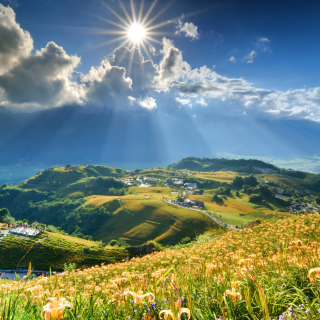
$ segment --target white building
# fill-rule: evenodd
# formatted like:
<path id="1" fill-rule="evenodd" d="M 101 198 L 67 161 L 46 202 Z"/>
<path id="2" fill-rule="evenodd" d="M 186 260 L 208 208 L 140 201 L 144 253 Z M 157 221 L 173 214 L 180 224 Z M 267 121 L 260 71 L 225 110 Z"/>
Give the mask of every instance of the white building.
<path id="1" fill-rule="evenodd" d="M 144 181 L 153 182 L 157 182 L 158 180 L 159 179 L 148 177 L 144 177 Z"/>
<path id="2" fill-rule="evenodd" d="M 184 188 L 191 190 L 193 190 L 197 189 L 197 184 L 195 183 L 185 183 L 184 186 Z"/>

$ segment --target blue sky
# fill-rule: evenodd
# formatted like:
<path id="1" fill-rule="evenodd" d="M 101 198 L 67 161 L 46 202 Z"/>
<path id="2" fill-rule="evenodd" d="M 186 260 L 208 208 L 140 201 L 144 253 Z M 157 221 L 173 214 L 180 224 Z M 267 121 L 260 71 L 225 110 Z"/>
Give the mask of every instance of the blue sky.
<path id="1" fill-rule="evenodd" d="M 306 140 L 316 143 L 318 135 L 311 133 L 300 140 L 307 127 L 313 133 L 320 120 L 320 110 L 319 59 L 320 5 L 319 1 L 300 0 L 228 1 L 145 0 L 140 20 L 146 19 L 139 30 L 148 35 L 134 43 L 130 32 L 133 18 L 132 6 L 139 13 L 143 1 L 89 0 L 0 0 L 0 106 L 16 113 L 36 112 L 70 106 L 89 112 L 119 114 L 119 119 L 125 116 L 132 120 L 129 126 L 133 132 L 141 130 L 141 118 L 147 119 L 146 128 L 153 128 L 154 136 L 162 135 L 174 152 L 176 147 L 193 139 L 195 144 L 202 139 L 198 153 L 212 154 L 211 143 L 219 130 L 227 137 L 227 141 L 235 140 L 234 146 L 229 151 L 219 144 L 219 152 L 241 153 L 244 145 L 236 141 L 239 136 L 255 135 L 256 146 L 269 139 L 271 151 L 273 144 L 290 155 L 306 147 Z M 297 136 L 283 133 L 281 126 L 302 134 Z M 123 40 L 117 40 L 122 30 Z M 279 121 L 285 121 L 285 125 L 279 125 Z M 236 123 L 242 123 L 236 131 Z M 254 152 L 246 149 L 243 153 Z M 268 121 L 267 126 L 260 121 Z M 182 137 L 174 141 L 172 137 Z M 191 128 L 191 132 L 183 134 Z"/>
<path id="2" fill-rule="evenodd" d="M 123 41 L 114 41 L 118 36 L 109 32 L 122 30 L 106 20 L 121 24 L 121 18 L 127 20 L 119 1 L 111 0 L 66 0 L 2 0 L 3 5 L 2 20 L 11 13 L 11 32 L 15 28 L 21 39 L 30 46 L 23 55 L 20 48 L 9 47 L 12 56 L 3 60 L 7 65 L 0 75 L 1 105 L 18 110 L 32 110 L 62 106 L 66 104 L 86 104 L 109 108 L 108 97 L 113 96 L 113 105 L 120 104 L 119 110 L 126 109 L 125 104 L 140 105 L 145 101 L 157 106 L 148 109 L 157 109 L 168 102 L 175 107 L 190 107 L 195 115 L 202 112 L 201 107 L 214 108 L 219 114 L 221 109 L 228 109 L 228 113 L 278 118 L 320 120 L 318 78 L 320 45 L 317 40 L 320 29 L 319 17 L 320 5 L 318 1 L 191 1 L 179 0 L 173 1 L 161 0 L 156 3 L 147 20 L 155 18 L 149 26 L 162 25 L 154 30 L 160 34 L 151 36 L 157 42 L 151 42 L 156 54 L 136 51 L 146 60 L 151 58 L 154 69 L 148 77 L 148 87 L 134 89 L 135 83 L 127 84 L 130 88 L 114 89 L 120 96 L 113 92 L 108 95 L 101 95 L 103 79 L 89 73 L 93 66 L 97 72 L 107 57 L 114 55 L 114 50 L 121 48 Z M 65 54 L 65 59 L 56 75 L 57 79 L 64 80 L 63 87 L 67 82 L 67 88 L 53 90 L 35 87 L 37 81 L 25 79 L 26 84 L 22 83 L 18 60 L 24 70 L 33 73 L 33 67 L 23 65 L 26 58 L 35 59 L 36 52 L 48 53 L 47 43 Z M 166 80 L 161 73 L 161 63 L 170 55 L 170 50 L 177 53 L 176 74 L 167 75 Z M 12 77 L 19 77 L 19 86 L 34 86 L 33 99 L 21 91 L 21 98 L 14 97 L 10 90 L 18 85 Z M 112 75 L 139 82 L 140 72 L 138 65 L 129 75 L 128 64 L 122 63 L 121 67 L 125 69 L 125 74 Z M 145 0 L 142 12 L 142 19 L 155 1 Z M 133 16 L 130 1 L 124 0 L 123 5 L 131 18 Z M 36 97 L 44 90 L 48 90 L 48 99 Z M 136 12 L 140 10 L 142 1 L 133 1 Z M 190 86 L 200 85 L 203 89 L 185 88 L 186 83 Z M 48 70 L 55 67 L 51 59 L 46 66 Z M 129 50 L 138 44 L 125 44 Z M 38 73 L 37 79 L 48 76 Z M 129 95 L 131 100 L 124 99 L 123 94 Z M 104 66 L 105 75 L 110 67 Z M 15 54 L 15 64 L 10 62 Z M 100 89 L 94 88 L 94 80 Z M 142 39 L 148 49 L 148 44 Z"/>

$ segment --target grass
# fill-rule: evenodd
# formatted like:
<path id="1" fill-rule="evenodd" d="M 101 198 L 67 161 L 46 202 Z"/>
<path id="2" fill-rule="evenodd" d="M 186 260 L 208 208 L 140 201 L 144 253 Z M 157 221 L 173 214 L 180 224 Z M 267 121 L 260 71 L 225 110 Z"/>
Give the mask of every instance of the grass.
<path id="1" fill-rule="evenodd" d="M 295 319 L 304 320 L 319 319 L 320 285 L 318 269 L 320 262 L 318 253 L 320 249 L 320 215 L 314 214 L 277 220 L 271 219 L 253 228 L 240 231 L 230 231 L 218 237 L 201 237 L 194 242 L 178 249 L 170 249 L 140 258 L 136 258 L 124 263 L 110 264 L 83 270 L 54 275 L 48 278 L 38 278 L 24 282 L 20 281 L 0 280 L 0 319 L 11 320 L 43 319 L 41 313 L 49 298 L 55 300 L 64 320 L 85 319 L 99 320 L 108 319 L 127 319 L 160 320 L 167 313 L 167 319 L 184 319 L 188 317 L 178 317 L 178 313 L 190 314 L 192 320 L 214 319 L 261 320 Z M 62 297 L 71 304 L 65 303 Z M 168 315 L 173 314 L 173 318 Z"/>
<path id="2" fill-rule="evenodd" d="M 104 248 L 98 246 L 98 243 L 82 239 L 54 233 L 46 232 L 45 234 L 32 238 L 19 238 L 12 235 L 6 237 L 0 241 L 0 256 L 6 259 L 0 259 L 0 269 L 8 269 L 20 267 L 27 268 L 30 261 L 36 270 L 49 270 L 50 267 L 56 270 L 63 270 L 64 264 L 75 263 L 78 268 L 82 268 L 93 265 L 120 261 L 126 257 L 127 253 L 124 249 L 108 247 Z M 83 253 L 85 248 L 91 248 L 88 254 Z"/>
<path id="3" fill-rule="evenodd" d="M 241 227 L 247 225 L 248 223 L 253 221 L 257 219 L 267 219 L 273 217 L 263 212 L 256 212 L 248 214 L 246 214 L 243 216 L 237 215 L 233 213 L 226 212 L 222 212 L 208 211 L 211 213 L 224 223 L 234 225 Z"/>
<path id="4" fill-rule="evenodd" d="M 206 215 L 202 213 L 169 205 L 161 200 L 158 200 L 157 196 L 149 193 L 151 190 L 142 194 L 128 195 L 121 197 L 99 196 L 91 196 L 87 198 L 87 205 L 93 207 L 104 206 L 112 215 L 108 222 L 102 226 L 97 226 L 94 236 L 107 242 L 118 237 L 122 237 L 132 244 L 141 244 L 149 240 L 154 240 L 162 244 L 175 244 L 175 242 L 187 236 L 194 237 L 196 229 L 200 233 L 209 232 L 215 234 L 223 233 L 223 229 L 218 226 L 213 220 Z M 124 208 L 119 205 L 118 198 L 120 198 Z M 164 191 L 165 188 L 157 188 L 156 190 Z M 150 195 L 147 201 L 145 195 Z"/>

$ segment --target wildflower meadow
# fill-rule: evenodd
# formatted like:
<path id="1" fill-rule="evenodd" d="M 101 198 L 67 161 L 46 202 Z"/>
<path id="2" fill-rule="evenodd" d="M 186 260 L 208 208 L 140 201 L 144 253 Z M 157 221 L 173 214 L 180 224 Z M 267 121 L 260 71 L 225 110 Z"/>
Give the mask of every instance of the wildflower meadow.
<path id="1" fill-rule="evenodd" d="M 219 237 L 201 237 L 191 244 L 166 250 L 139 258 L 134 258 L 126 262 L 92 267 L 88 269 L 67 271 L 62 274 L 53 273 L 48 277 L 41 277 L 16 281 L 0 280 L 0 320 L 81 319 L 141 319 L 145 320 L 160 319 L 174 320 L 187 319 L 215 319 L 224 320 L 261 319 L 265 320 L 320 319 L 320 233 L 320 214 L 312 214 L 283 219 L 265 221 L 257 226 L 239 231 L 230 231 Z"/>

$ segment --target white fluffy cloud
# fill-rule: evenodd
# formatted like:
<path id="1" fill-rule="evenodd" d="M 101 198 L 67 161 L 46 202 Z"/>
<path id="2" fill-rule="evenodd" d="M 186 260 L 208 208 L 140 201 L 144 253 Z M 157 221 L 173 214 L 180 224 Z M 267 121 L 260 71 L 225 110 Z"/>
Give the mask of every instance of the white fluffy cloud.
<path id="1" fill-rule="evenodd" d="M 183 23 L 181 18 L 177 23 L 176 28 L 177 29 L 175 33 L 177 35 L 179 35 L 184 34 L 186 38 L 187 37 L 191 38 L 191 40 L 199 39 L 198 27 L 191 22 L 190 23 L 188 22 Z"/>
<path id="2" fill-rule="evenodd" d="M 175 98 L 176 102 L 177 102 L 181 105 L 188 105 L 192 107 L 191 102 L 189 99 L 181 99 L 177 97 Z"/>
<path id="3" fill-rule="evenodd" d="M 181 78 L 182 73 L 185 73 L 186 69 L 191 67 L 187 63 L 183 61 L 182 54 L 180 50 L 176 48 L 171 40 L 163 38 L 163 50 L 160 52 L 164 55 L 160 62 L 159 69 L 159 75 L 155 77 L 155 84 L 157 89 L 161 91 L 168 91 L 171 83 Z"/>
<path id="4" fill-rule="evenodd" d="M 156 109 L 157 107 L 156 100 L 154 98 L 150 97 L 146 97 L 142 99 L 139 99 L 138 101 L 139 105 L 144 108 L 146 109 L 153 110 L 151 109 Z"/>
<path id="5" fill-rule="evenodd" d="M 87 100 L 95 104 L 103 107 L 116 108 L 127 107 L 132 104 L 133 100 L 128 98 L 132 90 L 132 80 L 128 77 L 126 77 L 126 72 L 125 68 L 117 66 L 112 66 L 106 57 L 98 68 L 92 67 L 89 73 L 82 77 L 82 82 L 86 84 L 85 95 Z"/>
<path id="6" fill-rule="evenodd" d="M 132 79 L 132 89 L 138 94 L 146 94 L 149 89 L 153 87 L 153 80 L 158 72 L 156 67 L 151 60 L 145 60 L 138 48 L 134 48 L 129 49 L 125 47 L 120 47 L 116 49 L 111 57 L 111 65 L 125 68 L 126 72 L 126 75 Z"/>
<path id="7" fill-rule="evenodd" d="M 60 47 L 53 42 L 49 42 L 46 47 L 27 57 L 20 58 L 20 61 L 11 69 L 0 76 L 0 86 L 4 92 L 8 104 L 12 103 L 16 105 L 20 104 L 23 106 L 26 104 L 37 105 L 40 107 L 54 107 L 72 103 L 81 103 L 82 86 L 70 80 L 74 68 L 80 63 L 80 59 L 76 56 L 70 56 Z"/>
<path id="8" fill-rule="evenodd" d="M 229 61 L 234 63 L 236 60 L 237 59 L 233 56 L 232 55 L 229 59 Z"/>
<path id="9" fill-rule="evenodd" d="M 12 8 L 3 6 L 4 5 L 0 4 L 0 75 L 7 71 L 15 65 L 18 64 L 21 59 L 29 56 L 33 48 L 33 41 L 29 33 L 29 32 L 23 30 L 20 26 L 15 19 L 15 13 Z"/>
<path id="10" fill-rule="evenodd" d="M 199 100 L 196 101 L 196 103 L 203 106 L 207 106 L 208 105 L 204 98 L 202 97 L 200 97 Z"/>

